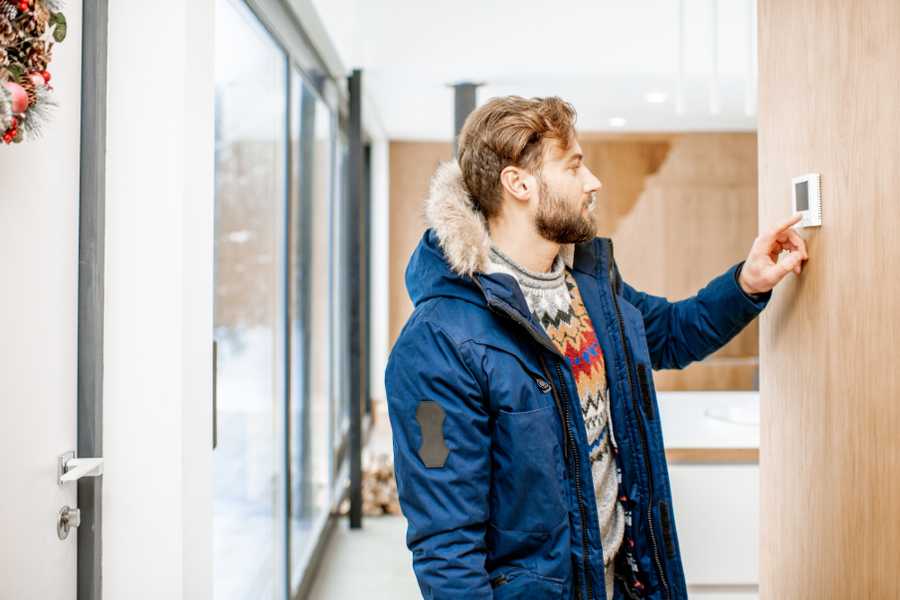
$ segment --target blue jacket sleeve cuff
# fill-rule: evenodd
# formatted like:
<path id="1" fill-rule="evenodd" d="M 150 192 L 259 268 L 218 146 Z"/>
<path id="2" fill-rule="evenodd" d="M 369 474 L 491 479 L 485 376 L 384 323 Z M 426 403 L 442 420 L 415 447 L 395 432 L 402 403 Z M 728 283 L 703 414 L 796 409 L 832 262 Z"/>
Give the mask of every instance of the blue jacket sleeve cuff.
<path id="1" fill-rule="evenodd" d="M 745 261 L 742 261 L 733 267 L 734 275 L 733 280 L 737 289 L 744 298 L 753 305 L 754 308 L 760 311 L 766 306 L 772 295 L 772 290 L 763 293 L 749 294 L 742 289 L 738 280 Z"/>

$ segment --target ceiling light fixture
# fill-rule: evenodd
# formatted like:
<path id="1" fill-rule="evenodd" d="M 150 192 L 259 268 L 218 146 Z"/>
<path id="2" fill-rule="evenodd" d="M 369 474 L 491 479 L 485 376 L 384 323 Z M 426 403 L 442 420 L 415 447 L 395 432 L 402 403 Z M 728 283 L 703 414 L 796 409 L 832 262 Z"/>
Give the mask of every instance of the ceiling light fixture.
<path id="1" fill-rule="evenodd" d="M 626 124 L 626 119 L 622 117 L 613 117 L 609 119 L 609 125 L 612 127 L 624 127 Z"/>

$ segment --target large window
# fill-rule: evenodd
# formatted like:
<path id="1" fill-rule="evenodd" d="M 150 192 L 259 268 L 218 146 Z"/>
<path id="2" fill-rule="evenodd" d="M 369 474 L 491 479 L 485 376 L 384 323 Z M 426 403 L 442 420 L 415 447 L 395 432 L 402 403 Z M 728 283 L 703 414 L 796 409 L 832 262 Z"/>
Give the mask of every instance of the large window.
<path id="1" fill-rule="evenodd" d="M 337 235 L 341 200 L 336 183 L 337 114 L 241 0 L 218 0 L 216 10 L 216 145 L 215 338 L 217 345 L 217 445 L 215 453 L 214 560 L 215 600 L 285 599 L 295 591 L 334 502 L 335 447 L 343 433 L 334 424 L 344 421 L 346 329 L 342 315 L 347 305 L 341 281 L 342 238 Z"/>
<path id="2" fill-rule="evenodd" d="M 283 315 L 281 263 L 285 207 L 286 56 L 242 6 L 225 0 L 217 6 L 215 305 L 215 337 L 218 347 L 218 442 L 215 457 L 214 544 L 215 548 L 215 599 L 283 598 L 278 581 L 283 570 L 280 528 L 280 497 L 285 475 L 279 452 L 283 424 L 282 365 Z"/>
<path id="3" fill-rule="evenodd" d="M 338 309 L 335 313 L 339 316 L 333 320 L 333 337 L 341 342 L 334 346 L 331 360 L 336 386 L 332 399 L 333 429 L 332 427 L 333 451 L 337 457 L 343 457 L 349 428 L 349 409 L 350 379 L 346 374 L 346 366 L 350 361 L 349 344 L 350 340 L 349 323 L 349 294 L 345 277 L 336 277 L 331 302 Z M 348 268 L 347 245 L 345 226 L 346 220 L 347 192 L 348 145 L 344 134 L 339 133 L 334 151 L 337 175 L 334 195 L 335 201 L 332 213 L 331 227 L 333 239 L 332 270 L 338 274 L 345 274 Z"/>
<path id="4" fill-rule="evenodd" d="M 294 373 L 290 401 L 291 424 L 297 426 L 296 433 L 291 435 L 291 565 L 305 565 L 322 523 L 333 500 L 330 476 L 333 456 L 330 450 L 330 407 L 339 379 L 333 376 L 329 361 L 337 344 L 332 332 L 337 313 L 332 297 L 336 276 L 332 263 L 332 237 L 329 224 L 333 211 L 333 182 L 332 155 L 334 143 L 333 113 L 293 67 L 291 73 L 292 118 L 291 143 L 293 168 L 291 209 L 295 216 L 291 244 L 292 275 L 291 323 Z M 296 586 L 301 573 L 295 568 L 291 582 Z"/>

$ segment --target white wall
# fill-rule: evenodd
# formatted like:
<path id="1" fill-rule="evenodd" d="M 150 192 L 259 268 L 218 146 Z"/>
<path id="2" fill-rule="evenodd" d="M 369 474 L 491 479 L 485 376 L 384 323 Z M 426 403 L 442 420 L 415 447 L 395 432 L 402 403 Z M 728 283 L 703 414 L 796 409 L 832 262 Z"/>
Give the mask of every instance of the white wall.
<path id="1" fill-rule="evenodd" d="M 109 5 L 109 56 L 105 353 L 103 571 L 105 600 L 208 599 L 212 594 L 212 504 L 211 389 L 213 201 L 213 0 L 194 0 L 182 3 L 117 0 Z"/>
<path id="2" fill-rule="evenodd" d="M 389 220 L 390 215 L 389 194 L 389 143 L 387 139 L 381 138 L 372 142 L 371 159 L 371 201 L 370 224 L 371 238 L 370 331 L 370 393 L 373 399 L 386 402 L 386 393 L 384 383 L 384 373 L 389 352 Z"/>

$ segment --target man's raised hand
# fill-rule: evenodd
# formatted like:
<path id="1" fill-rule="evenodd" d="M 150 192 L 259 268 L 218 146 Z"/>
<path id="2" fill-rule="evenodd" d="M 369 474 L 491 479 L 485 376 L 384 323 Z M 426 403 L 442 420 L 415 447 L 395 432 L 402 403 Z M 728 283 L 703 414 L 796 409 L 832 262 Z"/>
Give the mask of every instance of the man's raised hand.
<path id="1" fill-rule="evenodd" d="M 801 220 L 802 215 L 797 214 L 778 224 L 775 228 L 761 234 L 755 239 L 744 265 L 741 270 L 739 282 L 744 291 L 751 294 L 757 294 L 769 291 L 790 272 L 800 275 L 804 263 L 808 258 L 805 242 L 791 227 Z M 779 257 L 783 250 L 788 252 L 785 256 Z"/>

